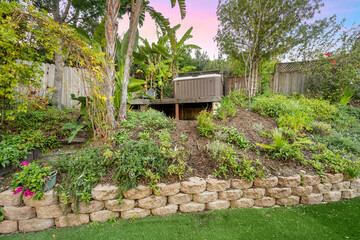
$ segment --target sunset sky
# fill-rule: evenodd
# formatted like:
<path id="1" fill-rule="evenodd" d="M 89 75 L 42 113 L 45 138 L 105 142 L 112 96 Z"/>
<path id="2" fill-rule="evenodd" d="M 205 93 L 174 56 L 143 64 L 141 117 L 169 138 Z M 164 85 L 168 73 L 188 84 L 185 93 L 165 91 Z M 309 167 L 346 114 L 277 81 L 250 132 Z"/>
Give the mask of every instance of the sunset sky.
<path id="1" fill-rule="evenodd" d="M 209 56 L 212 58 L 217 55 L 218 51 L 214 38 L 217 32 L 218 24 L 216 13 L 218 2 L 218 0 L 187 0 L 186 3 L 187 14 L 184 20 L 181 20 L 180 13 L 178 6 L 172 9 L 171 7 L 170 0 L 152 0 L 150 5 L 163 14 L 165 17 L 170 19 L 171 26 L 173 26 L 180 23 L 182 25 L 177 34 L 179 38 L 183 35 L 186 30 L 193 26 L 194 28 L 192 33 L 193 37 L 188 43 L 192 43 L 196 44 L 202 48 L 202 50 L 208 52 Z M 360 0 L 323 0 L 324 6 L 321 10 L 319 17 L 329 17 L 336 13 L 339 20 L 343 18 L 347 19 L 346 24 L 350 25 L 355 22 L 360 23 Z M 155 25 L 151 18 L 147 15 L 144 26 L 140 30 L 140 36 L 147 39 L 151 42 L 157 41 Z M 125 15 L 124 20 L 120 21 L 119 28 L 119 32 L 122 33 L 126 31 L 128 27 L 128 21 Z"/>

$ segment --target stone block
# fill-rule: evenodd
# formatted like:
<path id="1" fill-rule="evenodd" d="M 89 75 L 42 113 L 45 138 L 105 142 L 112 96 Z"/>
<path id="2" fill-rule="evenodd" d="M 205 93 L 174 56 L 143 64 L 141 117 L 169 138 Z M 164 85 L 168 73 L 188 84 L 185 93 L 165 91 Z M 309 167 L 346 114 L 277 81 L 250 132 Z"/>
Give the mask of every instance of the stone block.
<path id="1" fill-rule="evenodd" d="M 1 192 L 0 195 L 0 206 L 19 206 L 21 202 L 20 200 L 21 198 L 21 193 L 13 194 L 13 191 L 11 190 L 6 190 L 8 191 Z"/>
<path id="2" fill-rule="evenodd" d="M 244 189 L 243 192 L 243 196 L 244 198 L 248 198 L 259 199 L 264 197 L 265 193 L 265 189 L 261 188 L 252 188 L 250 189 Z"/>
<path id="3" fill-rule="evenodd" d="M 300 201 L 300 197 L 298 196 L 291 196 L 287 198 L 281 198 L 276 200 L 276 204 L 282 206 L 294 206 L 298 205 Z"/>
<path id="4" fill-rule="evenodd" d="M 306 196 L 311 194 L 313 190 L 313 186 L 309 185 L 310 186 L 304 186 L 306 187 L 300 186 L 292 188 L 292 194 L 296 196 Z"/>
<path id="5" fill-rule="evenodd" d="M 19 231 L 22 232 L 29 232 L 42 231 L 54 227 L 54 219 L 47 219 L 31 218 L 33 219 L 24 220 L 20 220 L 18 224 L 19 224 Z"/>
<path id="6" fill-rule="evenodd" d="M 342 191 L 346 190 L 350 188 L 350 181 L 345 181 L 338 183 L 334 183 L 332 186 L 332 190 L 335 191 Z"/>
<path id="7" fill-rule="evenodd" d="M 80 202 L 78 206 L 78 213 L 82 213 L 82 214 L 86 213 L 90 213 L 99 211 L 104 209 L 104 202 L 102 201 L 92 200 L 94 201 L 90 201 L 89 204 L 83 203 L 85 202 Z M 75 204 L 73 202 L 71 205 L 72 210 L 76 213 L 77 212 L 75 208 Z"/>
<path id="8" fill-rule="evenodd" d="M 253 181 L 251 181 L 240 179 L 232 179 L 231 182 L 231 187 L 237 189 L 247 189 L 252 187 L 253 185 Z"/>
<path id="9" fill-rule="evenodd" d="M 272 207 L 274 206 L 276 202 L 274 198 L 269 197 L 265 197 L 260 199 L 255 199 L 254 201 L 254 205 L 258 207 Z"/>
<path id="10" fill-rule="evenodd" d="M 322 194 L 330 192 L 331 188 L 332 188 L 332 184 L 330 183 L 325 183 L 323 184 L 314 185 L 313 188 L 313 193 L 320 194 Z"/>
<path id="11" fill-rule="evenodd" d="M 274 198 L 286 198 L 290 196 L 291 194 L 291 189 L 289 188 L 269 188 L 266 190 L 266 194 L 271 197 Z"/>
<path id="12" fill-rule="evenodd" d="M 333 183 L 331 184 L 342 182 L 343 180 L 343 174 L 341 173 L 338 173 L 334 174 L 326 174 L 326 178 L 324 178 L 324 182 L 327 183 Z"/>
<path id="13" fill-rule="evenodd" d="M 163 196 L 152 196 L 138 200 L 138 203 L 140 208 L 149 209 L 157 208 L 161 207 L 165 205 L 167 201 L 167 197 Z"/>
<path id="14" fill-rule="evenodd" d="M 254 206 L 254 199 L 248 198 L 242 198 L 238 200 L 232 200 L 231 203 L 231 207 L 240 208 L 250 208 Z"/>
<path id="15" fill-rule="evenodd" d="M 360 179 L 356 179 L 352 181 L 351 182 L 351 189 L 360 189 Z"/>
<path id="16" fill-rule="evenodd" d="M 171 204 L 185 204 L 191 202 L 193 197 L 191 196 L 193 195 L 180 193 L 178 194 L 177 194 L 173 196 L 169 196 L 168 198 L 168 202 Z"/>
<path id="17" fill-rule="evenodd" d="M 91 192 L 93 199 L 101 201 L 109 200 L 113 200 L 118 198 L 118 187 L 113 185 L 105 185 L 99 184 L 93 188 L 92 192 Z"/>
<path id="18" fill-rule="evenodd" d="M 204 211 L 205 207 L 205 204 L 193 202 L 189 202 L 191 203 L 181 204 L 180 203 L 179 209 L 180 211 L 185 213 L 190 212 L 199 212 Z"/>
<path id="19" fill-rule="evenodd" d="M 314 193 L 310 194 L 311 195 L 301 197 L 301 203 L 306 205 L 310 205 L 319 204 L 321 203 L 323 199 L 323 195 L 321 194 L 317 194 Z"/>
<path id="20" fill-rule="evenodd" d="M 317 185 L 321 183 L 321 179 L 320 176 L 316 175 L 306 175 L 302 176 L 302 178 L 303 183 L 307 186 L 310 186 Z"/>
<path id="21" fill-rule="evenodd" d="M 5 211 L 4 215 L 5 219 L 14 220 L 25 220 L 36 217 L 35 210 L 36 209 L 29 206 L 18 207 L 12 206 L 4 206 L 4 211 Z"/>
<path id="22" fill-rule="evenodd" d="M 278 184 L 283 187 L 290 187 L 290 188 L 299 186 L 301 183 L 301 176 L 299 175 L 295 175 L 297 176 L 285 177 L 279 176 L 278 179 Z"/>
<path id="23" fill-rule="evenodd" d="M 196 177 L 192 177 L 187 181 L 181 182 L 181 192 L 189 194 L 192 194 L 204 192 L 206 188 L 206 182 L 204 179 Z"/>
<path id="24" fill-rule="evenodd" d="M 180 191 L 180 183 L 168 184 L 160 183 L 157 185 L 159 189 L 159 195 L 162 196 L 172 196 L 178 194 Z"/>
<path id="25" fill-rule="evenodd" d="M 206 203 L 214 201 L 218 198 L 218 193 L 216 192 L 212 192 L 206 191 L 201 193 L 195 194 L 193 196 L 193 201 L 199 203 Z"/>
<path id="26" fill-rule="evenodd" d="M 33 200 L 33 196 L 31 196 L 23 197 L 23 200 L 26 205 L 32 207 L 39 207 L 52 205 L 56 205 L 57 201 L 57 197 L 56 193 L 52 190 L 49 191 L 44 193 L 44 199 L 40 200 Z"/>
<path id="27" fill-rule="evenodd" d="M 226 209 L 230 207 L 230 201 L 228 200 L 215 200 L 215 201 L 207 203 L 206 204 L 206 209 L 213 210 Z"/>
<path id="28" fill-rule="evenodd" d="M 40 218 L 54 218 L 62 216 L 66 213 L 67 210 L 69 211 L 71 209 L 66 209 L 66 205 L 51 205 L 49 206 L 45 206 L 36 208 L 37 217 Z"/>
<path id="29" fill-rule="evenodd" d="M 224 191 L 230 188 L 230 180 L 222 180 L 210 178 L 209 178 L 205 181 L 207 182 L 206 189 L 206 190 L 211 192 Z"/>
<path id="30" fill-rule="evenodd" d="M 0 223 L 0 234 L 7 234 L 11 233 L 19 231 L 18 230 L 18 225 L 17 221 L 11 220 L 5 220 L 1 222 Z"/>
<path id="31" fill-rule="evenodd" d="M 135 200 L 122 199 L 121 203 L 118 203 L 118 200 L 109 200 L 105 201 L 105 206 L 107 210 L 114 211 L 119 211 L 117 212 L 123 211 L 127 211 L 133 209 L 135 206 Z"/>
<path id="32" fill-rule="evenodd" d="M 348 190 L 344 190 L 342 193 L 342 197 L 345 199 L 351 199 L 357 197 L 357 189 L 346 189 Z"/>
<path id="33" fill-rule="evenodd" d="M 90 222 L 89 215 L 90 214 L 68 214 L 67 216 L 63 216 L 56 218 L 55 219 L 55 223 L 56 227 L 60 227 L 73 226 L 77 226 L 89 223 Z"/>
<path id="34" fill-rule="evenodd" d="M 120 214 L 119 212 L 114 212 L 107 210 L 101 210 L 101 211 L 90 213 L 90 220 L 93 221 L 104 222 L 108 221 L 109 218 L 114 218 L 112 217 L 119 218 Z"/>
<path id="35" fill-rule="evenodd" d="M 222 191 L 218 193 L 219 195 L 219 199 L 224 200 L 237 200 L 241 198 L 243 194 L 243 191 L 240 189 L 229 189 L 231 190 Z"/>
<path id="36" fill-rule="evenodd" d="M 170 204 L 162 207 L 156 208 L 155 208 L 151 210 L 152 214 L 156 216 L 164 216 L 171 215 L 176 213 L 178 209 L 178 205 L 174 204 Z"/>
<path id="37" fill-rule="evenodd" d="M 342 193 L 339 191 L 331 191 L 327 193 L 324 193 L 323 196 L 323 201 L 326 202 L 333 202 L 340 201 L 342 196 Z"/>
<path id="38" fill-rule="evenodd" d="M 135 208 L 134 209 L 126 211 L 121 212 L 121 218 L 125 219 L 136 218 L 143 218 L 149 215 L 150 215 L 150 210 L 147 209 Z"/>
<path id="39" fill-rule="evenodd" d="M 127 199 L 134 200 L 145 198 L 151 195 L 152 194 L 152 190 L 147 186 L 145 186 L 141 185 L 137 187 L 129 190 L 124 193 L 124 197 Z"/>
<path id="40" fill-rule="evenodd" d="M 259 178 L 254 180 L 254 186 L 258 188 L 272 188 L 277 186 L 278 182 L 278 177 L 273 176 L 275 177 L 263 178 Z"/>

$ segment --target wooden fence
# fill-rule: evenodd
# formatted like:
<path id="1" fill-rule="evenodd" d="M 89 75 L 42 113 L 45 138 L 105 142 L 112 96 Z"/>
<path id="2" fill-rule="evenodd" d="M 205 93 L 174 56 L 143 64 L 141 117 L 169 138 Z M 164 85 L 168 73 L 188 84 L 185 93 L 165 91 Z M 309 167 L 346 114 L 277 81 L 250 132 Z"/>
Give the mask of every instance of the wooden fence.
<path id="1" fill-rule="evenodd" d="M 76 97 L 85 95 L 85 89 L 84 84 L 81 80 L 79 76 L 80 73 L 78 69 L 74 68 L 67 67 L 63 67 L 63 84 L 61 90 L 62 97 L 61 100 L 61 104 L 69 108 L 78 103 L 77 101 L 71 100 L 71 94 L 75 94 Z M 55 68 L 55 64 L 43 64 L 42 67 L 43 73 L 44 73 L 41 79 L 41 86 L 37 95 L 43 97 L 49 94 L 49 88 L 54 88 Z M 28 88 L 23 87 L 19 89 L 22 95 L 28 94 L 27 93 Z"/>
<path id="2" fill-rule="evenodd" d="M 297 68 L 296 63 L 277 63 L 275 66 L 275 71 L 274 76 L 270 81 L 270 89 L 277 93 L 290 94 L 295 92 L 301 94 L 306 93 L 306 88 L 307 82 L 304 76 L 299 72 Z"/>
<path id="3" fill-rule="evenodd" d="M 243 77 L 233 76 L 226 76 L 228 77 L 224 77 L 225 81 L 224 92 L 227 96 L 230 91 L 246 89 L 246 79 L 243 75 Z M 258 78 L 258 89 L 260 92 L 261 86 L 261 76 L 259 73 Z"/>

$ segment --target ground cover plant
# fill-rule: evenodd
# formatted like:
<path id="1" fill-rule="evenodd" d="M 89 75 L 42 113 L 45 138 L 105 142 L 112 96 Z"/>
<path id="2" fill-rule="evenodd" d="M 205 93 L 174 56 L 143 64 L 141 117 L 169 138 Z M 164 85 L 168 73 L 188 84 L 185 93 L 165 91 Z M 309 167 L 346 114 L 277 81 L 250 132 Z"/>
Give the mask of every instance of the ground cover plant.
<path id="1" fill-rule="evenodd" d="M 180 214 L 164 217 L 158 217 L 152 216 L 142 219 L 125 220 L 121 219 L 104 223 L 96 223 L 83 226 L 63 228 L 49 230 L 36 233 L 26 233 L 3 236 L 3 240 L 12 239 L 47 239 L 51 238 L 60 239 L 127 239 L 255 239 L 301 239 L 318 240 L 357 239 L 360 234 L 360 227 L 359 222 L 354 220 L 359 218 L 360 204 L 360 198 L 350 200 L 312 206 L 304 206 L 281 208 L 243 209 L 232 209 L 213 211 L 209 211 L 201 213 Z"/>

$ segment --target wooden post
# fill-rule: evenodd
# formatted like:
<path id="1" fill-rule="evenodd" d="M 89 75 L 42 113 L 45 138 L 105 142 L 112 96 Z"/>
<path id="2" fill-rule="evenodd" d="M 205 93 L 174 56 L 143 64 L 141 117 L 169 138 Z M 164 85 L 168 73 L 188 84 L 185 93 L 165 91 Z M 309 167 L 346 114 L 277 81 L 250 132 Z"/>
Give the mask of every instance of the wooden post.
<path id="1" fill-rule="evenodd" d="M 184 104 L 181 104 L 181 117 L 183 121 L 184 119 Z"/>
<path id="2" fill-rule="evenodd" d="M 179 105 L 177 102 L 175 105 L 175 120 L 179 120 Z"/>

